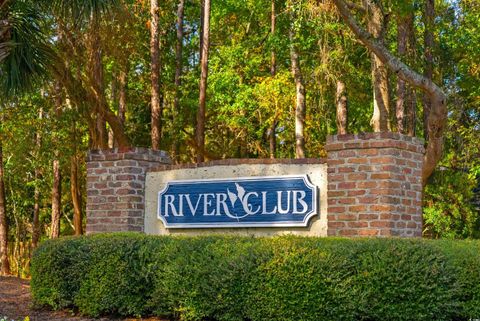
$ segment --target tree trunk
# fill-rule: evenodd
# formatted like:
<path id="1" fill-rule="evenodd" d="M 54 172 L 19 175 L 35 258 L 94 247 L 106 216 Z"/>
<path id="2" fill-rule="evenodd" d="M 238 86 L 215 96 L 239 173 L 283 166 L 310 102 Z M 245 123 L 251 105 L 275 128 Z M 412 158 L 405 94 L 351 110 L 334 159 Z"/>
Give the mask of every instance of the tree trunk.
<path id="1" fill-rule="evenodd" d="M 277 150 L 276 143 L 276 129 L 278 121 L 276 119 L 276 117 L 275 117 L 271 126 L 269 129 L 267 134 L 269 138 L 269 151 L 270 155 L 269 155 L 271 159 L 275 159 L 276 157 L 276 148 Z"/>
<path id="2" fill-rule="evenodd" d="M 375 132 L 383 132 L 390 131 L 391 129 L 389 118 L 390 111 L 389 102 L 388 72 L 384 64 L 376 57 L 372 57 L 372 74 L 374 90 L 373 97 L 374 95 L 374 112 L 371 121 L 372 127 Z"/>
<path id="3" fill-rule="evenodd" d="M 197 163 L 204 162 L 205 146 L 205 125 L 206 103 L 206 96 L 208 72 L 208 63 L 210 20 L 210 0 L 204 0 L 204 5 L 203 10 L 204 14 L 203 21 L 203 28 L 201 58 L 201 72 L 199 94 L 199 107 L 197 115 L 196 137 L 197 143 Z"/>
<path id="4" fill-rule="evenodd" d="M 97 144 L 99 144 L 95 147 L 101 149 L 106 149 L 109 147 L 108 144 L 108 130 L 107 130 L 105 118 L 103 117 L 101 113 L 97 113 L 96 116 L 96 122 L 97 140 Z"/>
<path id="5" fill-rule="evenodd" d="M 416 118 L 417 100 L 416 89 L 408 83 L 407 87 L 406 98 L 406 131 L 407 135 L 412 136 L 416 136 Z M 416 61 L 416 49 L 417 51 L 415 35 L 414 14 L 413 7 L 412 10 L 407 17 L 408 22 L 407 35 L 408 39 L 407 54 L 410 59 L 411 64 Z"/>
<path id="6" fill-rule="evenodd" d="M 336 86 L 336 112 L 337 134 L 343 135 L 348 133 L 348 104 L 346 88 L 345 83 L 339 79 Z"/>
<path id="7" fill-rule="evenodd" d="M 115 147 L 115 142 L 113 130 L 110 128 L 109 127 L 108 134 L 108 144 L 107 144 L 109 149 L 111 149 Z"/>
<path id="8" fill-rule="evenodd" d="M 117 82 L 116 71 L 112 72 L 111 87 L 110 101 L 112 107 L 116 105 L 118 93 L 117 92 Z M 115 139 L 113 131 L 110 127 L 108 133 L 108 148 L 112 148 L 116 147 Z"/>
<path id="9" fill-rule="evenodd" d="M 408 100 L 405 102 L 407 103 L 406 108 L 406 134 L 410 136 L 416 136 L 416 107 L 417 105 L 416 90 L 410 86 L 407 86 L 407 91 L 406 96 Z"/>
<path id="10" fill-rule="evenodd" d="M 416 72 L 391 53 L 383 44 L 378 42 L 373 36 L 362 28 L 350 12 L 344 0 L 333 0 L 340 13 L 347 24 L 360 41 L 370 50 L 376 54 L 379 58 L 384 63 L 401 78 L 413 86 L 421 89 L 429 95 L 431 102 L 431 108 L 427 124 L 428 138 L 424 160 L 424 166 L 422 172 L 422 178 L 423 184 L 426 184 L 427 178 L 431 175 L 442 156 L 443 142 L 443 135 L 447 119 L 446 96 L 442 89 L 426 77 Z"/>
<path id="11" fill-rule="evenodd" d="M 433 78 L 433 59 L 434 37 L 434 25 L 435 13 L 434 0 L 425 0 L 425 6 L 424 23 L 425 27 L 424 34 L 424 47 L 425 63 L 424 76 L 431 82 Z M 432 103 L 431 98 L 427 95 L 423 95 L 423 112 L 424 134 L 424 138 L 427 142 L 429 133 L 428 128 L 428 121 L 430 112 L 432 108 Z"/>
<path id="12" fill-rule="evenodd" d="M 101 145 L 100 141 L 97 137 L 96 120 L 94 117 L 99 114 L 107 121 L 113 132 L 119 148 L 127 148 L 131 146 L 128 138 L 124 130 L 123 124 L 119 118 L 110 109 L 105 99 L 101 99 L 102 96 L 92 88 L 92 83 L 87 86 L 80 80 L 80 75 L 74 76 L 67 66 L 65 62 L 60 60 L 55 63 L 52 67 L 52 72 L 57 80 L 63 85 L 70 98 L 78 108 L 82 115 L 86 120 L 89 128 L 90 138 L 92 141 L 91 148 L 97 148 Z"/>
<path id="13" fill-rule="evenodd" d="M 388 70 L 386 65 L 373 53 L 371 53 L 372 65 L 372 74 L 374 105 L 374 112 L 371 121 L 374 132 L 381 132 L 390 131 L 389 113 L 390 115 L 389 96 Z M 383 45 L 386 31 L 386 21 L 381 4 L 372 0 L 364 0 L 366 11 L 370 13 L 368 17 L 368 30 L 379 43 Z"/>
<path id="14" fill-rule="evenodd" d="M 200 28 L 199 33 L 200 37 L 199 46 L 199 59 L 200 63 L 202 60 L 203 50 L 204 44 L 203 46 L 204 37 L 203 39 L 204 32 L 204 28 L 205 20 L 204 22 L 205 16 L 205 0 L 200 0 Z"/>
<path id="15" fill-rule="evenodd" d="M 53 174 L 52 197 L 52 202 L 51 225 L 51 229 L 50 238 L 58 238 L 60 234 L 60 228 L 61 194 L 61 180 L 60 163 L 58 159 L 58 152 L 57 152 L 53 161 Z"/>
<path id="16" fill-rule="evenodd" d="M 120 148 L 130 147 L 130 143 L 125 133 L 123 124 L 117 115 L 110 109 L 105 96 L 104 85 L 104 74 L 102 60 L 102 55 L 100 39 L 97 27 L 97 30 L 92 30 L 91 53 L 90 81 L 92 85 L 95 104 L 96 102 L 97 129 L 99 134 L 98 138 L 99 144 L 98 148 L 103 149 L 108 148 L 107 131 L 106 133 L 105 121 L 108 123 Z M 94 22 L 92 29 L 96 29 Z"/>
<path id="17" fill-rule="evenodd" d="M 174 101 L 173 120 L 175 130 L 177 125 L 178 120 L 178 116 L 180 113 L 179 107 L 181 79 L 183 65 L 182 61 L 183 57 L 183 24 L 184 8 L 185 0 L 180 0 L 178 5 L 177 14 L 177 27 L 176 34 L 177 38 L 175 54 L 176 58 L 176 63 L 175 78 L 174 82 L 175 86 L 175 94 Z M 172 148 L 172 159 L 174 163 L 178 163 L 179 140 L 174 140 Z"/>
<path id="18" fill-rule="evenodd" d="M 53 173 L 52 196 L 51 230 L 50 237 L 55 238 L 59 237 L 60 231 L 61 197 L 61 174 L 60 169 L 59 152 L 56 148 L 53 153 L 54 157 L 53 162 Z M 61 90 L 60 85 L 57 83 L 55 87 L 55 112 L 57 121 L 58 123 L 61 113 L 62 103 Z"/>
<path id="19" fill-rule="evenodd" d="M 39 170 L 35 168 L 35 181 L 36 181 L 34 193 L 34 202 L 32 232 L 32 247 L 35 248 L 38 246 L 38 242 L 40 238 L 39 211 L 40 213 L 40 190 L 38 186 L 38 182 L 40 178 Z"/>
<path id="20" fill-rule="evenodd" d="M 397 96 L 396 105 L 396 117 L 397 131 L 402 134 L 405 133 L 405 120 L 406 86 L 406 82 L 402 79 L 399 78 L 397 81 L 397 85 L 396 92 Z M 406 55 L 407 47 L 407 34 L 408 22 L 406 18 L 399 15 L 397 22 L 397 54 L 399 58 L 404 59 Z"/>
<path id="21" fill-rule="evenodd" d="M 397 97 L 396 104 L 396 114 L 397 132 L 411 136 L 415 136 L 416 110 L 416 96 L 415 89 L 400 78 L 398 78 L 396 92 Z M 415 60 L 415 46 L 413 5 L 411 2 L 410 5 L 409 11 L 403 15 L 399 14 L 397 21 L 397 53 L 400 59 L 413 63 Z"/>
<path id="22" fill-rule="evenodd" d="M 150 12 L 151 16 L 151 27 L 150 32 L 151 36 L 150 41 L 151 71 L 151 137 L 152 149 L 158 150 L 160 146 L 161 132 L 160 83 L 160 66 L 159 33 L 159 13 L 158 0 L 151 0 L 151 8 Z"/>
<path id="23" fill-rule="evenodd" d="M 74 211 L 74 215 L 73 219 L 74 223 L 75 235 L 79 235 L 83 234 L 82 217 L 82 211 L 81 194 L 79 189 L 78 174 L 78 160 L 76 155 L 71 157 L 70 178 L 70 188 L 72 200 Z"/>
<path id="24" fill-rule="evenodd" d="M 101 41 L 99 33 L 99 27 L 97 18 L 92 18 L 88 36 L 88 77 L 89 83 L 94 93 L 95 98 L 94 101 L 95 118 L 96 140 L 94 148 L 103 149 L 108 148 L 108 134 L 104 112 L 102 112 L 103 104 L 107 104 L 104 89 L 104 76 L 102 60 Z"/>
<path id="25" fill-rule="evenodd" d="M 276 21 L 276 17 L 275 0 L 271 0 L 271 34 L 273 37 L 275 33 Z M 276 59 L 275 52 L 272 48 L 271 55 L 271 75 L 274 76 L 275 76 L 276 72 Z"/>
<path id="26" fill-rule="evenodd" d="M 35 248 L 37 247 L 40 236 L 39 214 L 40 210 L 40 189 L 39 185 L 40 177 L 40 171 L 38 167 L 36 167 L 34 173 L 35 184 L 34 191 L 34 204 L 33 213 L 32 236 L 32 247 Z M 36 151 L 37 158 L 40 152 L 42 137 L 41 139 L 41 133 L 37 131 L 35 141 Z M 39 119 L 43 119 L 43 111 L 44 110 L 40 109 L 39 114 Z"/>
<path id="27" fill-rule="evenodd" d="M 277 120 L 277 116 L 276 105 L 275 107 L 275 113 L 272 122 L 271 126 L 268 131 L 267 135 L 269 139 L 269 146 L 270 158 L 273 159 L 276 157 L 276 129 L 278 121 Z M 276 21 L 276 17 L 275 0 L 271 0 L 271 34 L 273 37 L 275 33 Z M 276 72 L 276 59 L 275 52 L 272 48 L 271 55 L 271 64 L 270 68 L 271 76 L 275 78 Z"/>
<path id="28" fill-rule="evenodd" d="M 302 73 L 300 67 L 298 51 L 295 44 L 295 37 L 293 27 L 291 25 L 289 34 L 290 38 L 290 52 L 292 73 L 294 78 L 296 90 L 295 129 L 295 136 L 296 140 L 295 147 L 295 158 L 305 158 L 305 142 L 304 131 L 306 111 L 306 97 L 305 90 Z M 292 23 L 293 25 L 293 18 Z"/>
<path id="29" fill-rule="evenodd" d="M 118 102 L 118 117 L 121 124 L 124 125 L 125 121 L 127 106 L 127 99 L 126 95 L 127 93 L 128 75 L 128 62 L 126 62 L 119 74 Z"/>
<path id="30" fill-rule="evenodd" d="M 124 129 L 126 106 L 126 97 L 127 81 L 128 65 L 128 61 L 122 64 L 118 74 L 113 75 L 112 84 L 111 96 L 112 105 L 117 107 L 117 115 L 118 121 Z M 109 148 L 118 147 L 118 140 L 115 136 L 111 126 L 110 125 L 109 136 Z"/>
<path id="31" fill-rule="evenodd" d="M 10 266 L 8 256 L 8 224 L 6 214 L 6 199 L 4 183 L 4 177 L 3 154 L 3 149 L 2 142 L 0 139 L 0 254 L 1 268 L 0 272 L 2 275 L 6 275 L 10 274 Z"/>

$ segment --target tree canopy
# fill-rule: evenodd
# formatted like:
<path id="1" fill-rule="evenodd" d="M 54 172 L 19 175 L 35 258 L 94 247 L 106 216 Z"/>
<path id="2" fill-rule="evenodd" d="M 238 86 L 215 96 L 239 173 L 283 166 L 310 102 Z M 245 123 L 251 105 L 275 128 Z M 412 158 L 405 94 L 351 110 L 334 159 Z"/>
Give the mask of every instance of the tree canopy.
<path id="1" fill-rule="evenodd" d="M 479 237 L 478 189 L 480 172 L 480 6 L 477 0 L 351 0 L 243 0 L 208 1 L 190 0 L 104 0 L 46 1 L 13 0 L 0 2 L 0 78 L 2 94 L 0 109 L 0 145 L 3 149 L 5 215 L 11 254 L 19 252 L 21 242 L 36 242 L 43 238 L 82 232 L 82 215 L 85 211 L 85 154 L 88 149 L 139 146 L 167 150 L 175 163 L 228 158 L 265 158 L 324 157 L 326 136 L 334 134 L 376 131 L 393 131 L 425 139 L 427 152 L 424 172 L 425 196 L 425 235 L 432 237 Z M 18 254 L 14 271 L 23 271 Z"/>

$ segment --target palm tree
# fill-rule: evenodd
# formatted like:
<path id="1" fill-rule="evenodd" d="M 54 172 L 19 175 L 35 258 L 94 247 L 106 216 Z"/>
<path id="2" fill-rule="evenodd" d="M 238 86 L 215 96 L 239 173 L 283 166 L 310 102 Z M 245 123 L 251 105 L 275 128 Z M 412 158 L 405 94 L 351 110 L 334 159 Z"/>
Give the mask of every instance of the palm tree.
<path id="1" fill-rule="evenodd" d="M 42 31 L 41 26 L 41 15 L 35 4 L 29 1 L 24 1 L 0 0 L 0 76 L 1 88 L 6 94 L 16 93 L 30 87 L 35 77 L 45 73 L 47 69 L 47 64 L 51 59 L 51 51 L 49 48 L 46 36 Z"/>
<path id="2" fill-rule="evenodd" d="M 30 87 L 34 78 L 46 72 L 46 64 L 49 60 L 50 52 L 47 45 L 46 37 L 42 32 L 40 26 L 40 16 L 38 12 L 32 4 L 25 1 L 12 1 L 4 0 L 0 2 L 0 89 L 4 95 L 11 95 Z M 2 151 L 2 139 L 0 135 L 0 259 L 1 263 L 0 268 L 0 274 L 10 274 L 9 262 L 7 253 L 8 245 L 8 226 L 6 216 L 6 200 L 4 190 L 4 173 Z"/>
<path id="3" fill-rule="evenodd" d="M 55 53 L 51 46 L 55 39 L 49 36 L 42 26 L 48 16 L 53 13 L 63 16 L 68 16 L 78 21 L 93 17 L 98 18 L 102 12 L 108 10 L 117 4 L 118 0 L 0 0 L 0 91 L 4 92 L 1 96 L 10 95 L 15 95 L 31 88 L 33 82 L 50 71 L 55 73 L 57 60 Z M 0 135 L 0 262 L 0 274 L 9 274 L 9 265 L 7 253 L 8 237 L 8 229 L 6 217 L 5 198 L 3 191 L 3 165 L 1 149 L 2 141 Z"/>

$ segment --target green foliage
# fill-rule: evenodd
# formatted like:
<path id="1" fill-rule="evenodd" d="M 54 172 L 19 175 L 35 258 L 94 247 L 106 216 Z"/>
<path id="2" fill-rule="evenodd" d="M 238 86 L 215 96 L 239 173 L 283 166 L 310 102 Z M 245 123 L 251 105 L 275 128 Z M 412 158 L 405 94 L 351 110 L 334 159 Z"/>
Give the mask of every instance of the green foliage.
<path id="1" fill-rule="evenodd" d="M 457 282 L 456 284 L 461 301 L 455 302 L 451 302 L 452 305 L 458 305 L 459 310 L 463 311 L 461 315 L 462 319 L 476 319 L 480 313 L 480 255 L 480 242 L 469 240 L 460 242 L 456 241 L 441 240 L 432 242 L 431 243 L 443 252 L 449 259 L 451 264 L 455 271 Z"/>
<path id="2" fill-rule="evenodd" d="M 7 218 L 10 242 L 30 242 L 32 234 L 32 214 L 35 202 L 39 205 L 41 238 L 48 238 L 51 209 L 52 162 L 57 150 L 61 165 L 62 181 L 61 235 L 73 234 L 70 176 L 71 156 L 79 158 L 79 181 L 84 213 L 86 174 L 83 155 L 91 146 L 98 111 L 89 93 L 92 88 L 91 54 L 101 54 L 104 100 L 115 114 L 119 106 L 120 88 L 125 89 L 126 105 L 125 132 L 133 146 L 150 147 L 150 7 L 148 1 L 126 0 L 16 0 L 6 2 L 0 9 L 1 21 L 8 21 L 8 29 L 2 29 L 0 84 L 12 96 L 4 95 L 0 106 L 1 134 L 4 156 Z M 329 1 L 275 1 L 276 13 L 275 33 L 271 32 L 271 0 L 226 0 L 212 2 L 210 34 L 209 72 L 207 93 L 206 146 L 208 159 L 270 157 L 268 133 L 275 123 L 276 158 L 294 157 L 295 129 L 295 86 L 291 71 L 289 30 L 295 30 L 294 43 L 298 49 L 302 74 L 306 90 L 306 107 L 305 132 L 307 156 L 324 157 L 326 136 L 336 133 L 336 81 L 341 80 L 347 85 L 349 133 L 371 131 L 370 120 L 373 108 L 370 54 L 350 31 Z M 479 212 L 470 205 L 472 197 L 480 201 L 480 191 L 472 196 L 472 189 L 480 176 L 480 34 L 479 30 L 480 8 L 477 0 L 435 1 L 434 50 L 435 69 L 433 80 L 447 92 L 448 124 L 445 136 L 444 156 L 441 165 L 452 170 L 436 172 L 425 192 L 426 236 L 452 238 L 480 238 Z M 195 134 L 198 99 L 200 25 L 201 0 L 185 1 L 182 72 L 178 107 L 174 105 L 177 89 L 174 85 L 175 71 L 177 0 L 159 1 L 160 60 L 161 64 L 160 82 L 163 108 L 161 149 L 176 152 L 175 160 L 182 163 L 195 161 Z M 414 44 L 404 61 L 421 74 L 424 70 L 424 1 L 381 1 L 389 20 L 385 42 L 392 53 L 397 53 L 397 23 L 411 12 L 414 17 Z M 416 136 L 423 137 L 423 93 L 416 90 Z M 397 76 L 390 72 L 391 113 L 393 122 Z M 88 51 L 93 31 L 98 32 L 99 44 L 93 52 Z M 55 112 L 55 98 L 62 98 L 61 116 Z M 71 89 L 55 88 L 58 83 L 67 85 L 73 80 Z M 356 17 L 366 27 L 364 14 L 357 12 Z M 271 72 L 272 52 L 276 58 L 275 73 Z M 29 271 L 12 265 L 13 270 L 25 275 Z M 125 86 L 119 86 L 123 74 L 127 75 Z M 39 75 L 45 75 L 44 83 L 38 82 Z M 21 96 L 21 89 L 34 89 Z"/>
<path id="3" fill-rule="evenodd" d="M 477 183 L 475 176 L 461 171 L 455 171 L 445 169 L 434 173 L 425 189 L 424 200 L 425 205 L 424 208 L 425 234 L 437 238 L 480 238 L 480 214 L 472 203 L 473 191 Z"/>
<path id="4" fill-rule="evenodd" d="M 445 258 L 427 243 L 413 241 L 389 240 L 339 240 L 293 239 L 287 238 L 273 241 L 274 259 L 268 261 L 260 269 L 260 279 L 254 281 L 255 289 L 251 304 L 256 320 L 355 320 L 363 319 L 370 320 L 449 320 L 455 312 L 451 305 L 455 300 L 455 283 L 450 269 L 445 266 Z"/>
<path id="5" fill-rule="evenodd" d="M 43 7 L 51 10 L 56 13 L 61 15 L 64 17 L 72 17 L 78 21 L 79 19 L 84 18 L 88 19 L 92 17 L 92 15 L 98 15 L 110 10 L 115 6 L 119 4 L 119 0 L 71 0 L 67 1 L 63 0 L 37 0 Z"/>
<path id="6" fill-rule="evenodd" d="M 136 234 L 120 233 L 61 239 L 44 242 L 34 254 L 32 265 L 32 295 L 36 305 L 46 305 L 56 309 L 64 307 L 77 308 L 80 313 L 92 316 L 107 314 L 132 315 L 136 316 L 153 314 L 187 320 L 388 320 L 444 320 L 476 318 L 480 317 L 480 243 L 476 241 L 434 241 L 391 239 L 365 239 L 361 240 L 289 237 L 259 238 L 216 236 L 194 237 L 159 237 Z"/>
<path id="7" fill-rule="evenodd" d="M 0 69 L 1 71 L 0 81 L 3 91 L 9 94 L 17 94 L 20 90 L 31 89 L 34 79 L 46 74 L 48 65 L 54 59 L 52 49 L 48 46 L 47 36 L 42 30 L 42 18 L 35 3 L 24 0 L 14 1 L 9 7 L 7 18 L 10 25 L 11 25 L 9 41 L 0 44 L 2 55 L 6 52 L 6 56 L 1 63 Z"/>

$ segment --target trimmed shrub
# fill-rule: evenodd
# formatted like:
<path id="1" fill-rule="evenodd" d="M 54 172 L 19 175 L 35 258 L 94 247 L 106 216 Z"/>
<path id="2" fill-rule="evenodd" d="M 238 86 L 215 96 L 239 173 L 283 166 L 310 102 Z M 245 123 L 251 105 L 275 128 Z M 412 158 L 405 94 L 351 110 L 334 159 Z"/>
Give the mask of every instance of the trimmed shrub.
<path id="1" fill-rule="evenodd" d="M 447 266 L 445 256 L 427 242 L 393 239 L 344 240 L 334 239 L 287 239 L 272 240 L 275 259 L 268 261 L 260 268 L 259 279 L 254 281 L 254 289 L 250 309 L 252 319 L 257 320 L 410 320 L 450 320 L 455 311 L 452 307 L 456 288 L 453 270 Z"/>
<path id="2" fill-rule="evenodd" d="M 69 307 L 89 316 L 109 314 L 128 316 L 155 315 L 185 320 L 217 320 L 226 321 L 259 320 L 460 320 L 480 317 L 480 241 L 438 241 L 391 239 L 357 239 L 307 238 L 288 236 L 269 238 L 257 238 L 226 236 L 186 237 L 162 237 L 128 233 L 108 234 L 59 239 L 45 242 L 35 251 L 32 262 L 32 292 L 34 303 L 56 309 Z"/>
<path id="3" fill-rule="evenodd" d="M 123 235 L 115 235 L 111 237 L 100 236 L 92 239 L 89 249 L 89 266 L 86 270 L 77 293 L 73 298 L 74 305 L 84 314 L 95 316 L 103 314 L 114 314 L 139 316 L 145 313 L 145 307 L 144 297 L 149 295 L 152 290 L 151 284 L 153 280 L 151 274 L 145 272 L 145 267 L 153 264 L 143 250 L 147 249 L 156 250 L 149 246 L 145 236 L 124 237 Z"/>
<path id="4" fill-rule="evenodd" d="M 456 289 L 457 294 L 456 301 L 451 304 L 457 304 L 458 317 L 463 320 L 480 319 L 480 242 L 471 240 L 461 241 L 452 241 L 443 240 L 439 241 L 431 242 L 435 247 L 444 253 L 448 259 L 448 264 L 453 267 L 456 281 Z"/>

